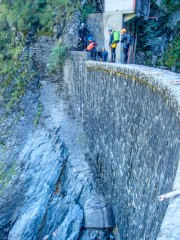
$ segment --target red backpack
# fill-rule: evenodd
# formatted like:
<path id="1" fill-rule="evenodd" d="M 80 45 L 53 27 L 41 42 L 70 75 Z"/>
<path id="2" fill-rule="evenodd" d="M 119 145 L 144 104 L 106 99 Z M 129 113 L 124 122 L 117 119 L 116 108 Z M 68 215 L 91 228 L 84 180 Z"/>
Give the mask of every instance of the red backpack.
<path id="1" fill-rule="evenodd" d="M 86 49 L 89 51 L 90 51 L 95 47 L 95 43 L 93 42 L 91 42 L 87 47 Z"/>

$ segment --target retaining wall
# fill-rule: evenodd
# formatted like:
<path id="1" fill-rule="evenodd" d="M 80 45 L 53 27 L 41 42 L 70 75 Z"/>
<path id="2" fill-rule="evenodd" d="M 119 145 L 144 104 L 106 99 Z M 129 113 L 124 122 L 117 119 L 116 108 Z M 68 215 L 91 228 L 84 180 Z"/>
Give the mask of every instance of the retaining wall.
<path id="1" fill-rule="evenodd" d="M 146 239 L 150 240 L 159 239 L 178 239 L 180 231 L 179 221 L 180 217 L 180 197 L 171 200 L 167 211 L 168 201 L 158 202 L 158 196 L 173 190 L 180 189 L 179 173 L 177 172 L 179 160 L 179 132 L 180 88 L 178 84 L 174 84 L 176 80 L 180 79 L 179 75 L 171 72 L 142 66 L 132 65 L 124 65 L 89 61 L 85 62 L 88 53 L 72 52 L 72 59 L 66 63 L 65 72 L 65 81 L 72 99 L 74 113 L 82 118 L 84 129 L 88 137 L 90 150 L 94 158 L 95 163 L 99 166 L 99 170 L 105 183 L 105 192 L 112 205 L 119 231 L 121 239 L 135 240 Z"/>

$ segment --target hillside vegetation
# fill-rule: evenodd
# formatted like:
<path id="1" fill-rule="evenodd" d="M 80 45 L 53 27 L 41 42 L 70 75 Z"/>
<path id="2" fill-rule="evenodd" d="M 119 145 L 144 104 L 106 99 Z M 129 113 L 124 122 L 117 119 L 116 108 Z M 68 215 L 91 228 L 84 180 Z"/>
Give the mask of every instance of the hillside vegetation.
<path id="1" fill-rule="evenodd" d="M 0 72 L 3 73 L 9 72 L 13 66 L 17 64 L 20 55 L 25 44 L 27 35 L 30 31 L 39 35 L 53 35 L 53 27 L 65 18 L 78 6 L 78 2 L 74 4 L 68 0 L 50 0 L 52 1 L 44 0 L 29 1 L 27 0 L 15 0 L 17 1 L 9 0 L 1 0 L 0 3 L 1 7 L 0 18 L 0 47 L 1 51 L 0 56 L 1 63 L 0 68 Z"/>
<path id="2" fill-rule="evenodd" d="M 151 0 L 151 8 L 150 17 L 157 17 L 155 18 L 150 18 L 142 24 L 139 30 L 138 42 L 137 49 L 137 63 L 157 67 L 161 67 L 175 71 L 180 73 L 180 2 L 177 0 L 165 0 L 155 1 Z"/>
<path id="3" fill-rule="evenodd" d="M 33 36 L 53 36 L 54 32 L 53 31 L 55 25 L 60 24 L 71 15 L 73 11 L 80 8 L 80 1 L 60 0 L 38 0 L 34 1 L 24 0 L 0 0 L 0 75 L 1 88 L 0 93 L 1 104 L 8 112 L 12 106 L 13 106 L 20 101 L 25 92 L 26 87 L 36 74 L 34 70 L 32 62 L 28 55 L 28 48 L 32 40 Z"/>

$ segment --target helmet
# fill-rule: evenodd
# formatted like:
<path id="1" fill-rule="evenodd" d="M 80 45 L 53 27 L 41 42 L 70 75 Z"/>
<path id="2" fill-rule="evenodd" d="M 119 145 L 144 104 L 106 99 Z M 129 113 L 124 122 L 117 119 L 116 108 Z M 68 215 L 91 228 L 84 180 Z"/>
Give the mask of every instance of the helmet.
<path id="1" fill-rule="evenodd" d="M 112 28 L 108 28 L 108 31 L 112 31 Z"/>
<path id="2" fill-rule="evenodd" d="M 126 33 L 126 29 L 125 28 L 121 30 L 121 33 Z"/>
<path id="3" fill-rule="evenodd" d="M 83 23 L 81 23 L 81 27 L 84 28 L 85 26 L 85 24 Z"/>
<path id="4" fill-rule="evenodd" d="M 88 41 L 92 41 L 92 37 L 88 37 Z"/>

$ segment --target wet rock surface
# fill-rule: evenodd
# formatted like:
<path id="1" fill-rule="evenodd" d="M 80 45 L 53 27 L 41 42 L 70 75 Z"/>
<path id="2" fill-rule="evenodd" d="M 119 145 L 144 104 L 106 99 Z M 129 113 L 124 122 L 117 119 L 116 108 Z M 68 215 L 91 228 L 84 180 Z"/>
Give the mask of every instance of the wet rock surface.
<path id="1" fill-rule="evenodd" d="M 8 239 L 12 240 L 17 239 L 21 240 L 44 239 L 60 240 L 71 239 L 85 239 L 84 234 L 88 235 L 88 239 L 93 239 L 101 234 L 101 239 L 106 239 L 111 234 L 111 230 L 114 225 L 114 218 L 110 205 L 106 199 L 103 190 L 103 186 L 96 168 L 89 153 L 88 143 L 83 131 L 81 122 L 77 120 L 71 112 L 71 107 L 67 101 L 68 99 L 67 92 L 63 88 L 62 70 L 57 70 L 56 74 L 50 75 L 47 69 L 49 55 L 54 44 L 55 40 L 48 37 L 42 37 L 35 40 L 30 49 L 30 55 L 36 65 L 36 69 L 39 73 L 39 83 L 34 94 L 30 91 L 26 102 L 24 102 L 28 115 L 23 117 L 23 121 L 18 123 L 13 135 L 12 139 L 14 143 L 14 155 L 17 159 L 16 164 L 12 170 L 14 172 L 14 176 L 9 183 L 5 193 L 4 191 L 1 198 L 0 229 L 0 239 L 4 240 Z M 89 212 L 84 209 L 96 209 L 99 213 L 96 219 L 96 226 L 93 220 L 94 211 Z M 41 105 L 41 114 L 36 125 L 33 123 L 39 107 Z M 20 133 L 21 128 L 22 134 L 17 145 L 15 136 Z M 92 227 L 90 234 L 86 227 L 85 215 L 88 220 L 88 227 Z M 104 232 L 104 228 L 110 229 Z M 32 106 L 28 108 L 30 102 Z M 104 221 L 109 215 L 108 220 Z M 32 111 L 34 114 L 32 119 Z"/>

